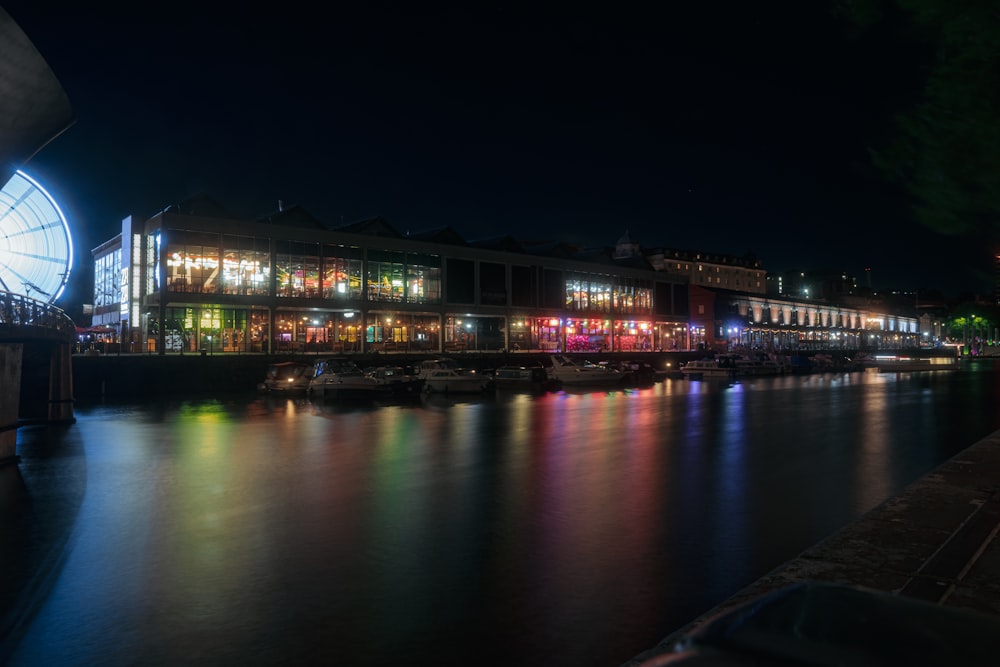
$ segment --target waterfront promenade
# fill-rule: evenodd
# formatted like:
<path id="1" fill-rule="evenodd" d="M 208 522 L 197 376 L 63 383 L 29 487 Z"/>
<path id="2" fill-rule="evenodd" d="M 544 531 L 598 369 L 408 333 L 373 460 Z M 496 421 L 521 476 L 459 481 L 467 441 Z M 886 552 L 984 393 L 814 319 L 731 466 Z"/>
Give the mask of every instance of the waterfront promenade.
<path id="1" fill-rule="evenodd" d="M 997 631 L 990 635 L 976 634 L 977 647 L 954 646 L 949 649 L 970 650 L 973 664 L 996 664 L 1000 659 L 1000 564 L 1000 430 L 967 448 L 854 522 L 774 570 L 688 624 L 671 632 L 658 644 L 625 663 L 625 667 L 676 664 L 745 664 L 734 660 L 700 661 L 694 657 L 681 661 L 681 653 L 692 648 L 690 638 L 705 633 L 716 620 L 739 609 L 749 610 L 748 603 L 790 586 L 822 582 L 898 596 L 903 606 L 912 600 L 916 609 L 930 609 L 924 603 L 943 608 L 945 615 L 969 613 L 970 628 L 978 620 Z M 886 629 L 885 642 L 893 641 L 891 629 Z M 925 656 L 924 664 L 943 664 Z M 794 512 L 794 501 L 790 501 L 788 511 Z M 958 657 L 953 651 L 948 664 Z M 812 664 L 834 664 L 823 660 Z M 872 622 L 862 617 L 857 623 Z M 961 660 L 953 664 L 970 664 Z"/>

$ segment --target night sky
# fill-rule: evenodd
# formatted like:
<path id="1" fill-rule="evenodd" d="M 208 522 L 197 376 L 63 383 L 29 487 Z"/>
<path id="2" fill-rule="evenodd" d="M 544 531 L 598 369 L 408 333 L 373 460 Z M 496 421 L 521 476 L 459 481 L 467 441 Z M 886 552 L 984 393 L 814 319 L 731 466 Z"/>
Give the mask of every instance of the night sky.
<path id="1" fill-rule="evenodd" d="M 77 275 L 89 271 L 89 251 L 118 232 L 123 216 L 145 217 L 199 192 L 210 195 L 237 215 L 254 218 L 295 203 L 333 225 L 382 214 L 400 233 L 449 226 L 469 240 L 502 235 L 609 247 L 626 232 L 642 246 L 695 249 L 741 256 L 752 251 L 769 271 L 834 268 L 859 275 L 870 265 L 874 288 L 932 288 L 950 295 L 991 289 L 992 249 L 981 239 L 943 236 L 918 225 L 901 193 L 872 168 L 868 153 L 888 141 L 896 115 L 919 97 L 929 50 L 890 26 L 855 40 L 822 2 L 702 3 L 647 9 L 580 4 L 523 8 L 515 3 L 474 3 L 456 8 L 325 5 L 289 3 L 230 12 L 184 3 L 103 7 L 101 3 L 77 3 L 55 12 L 34 1 L 0 2 L 54 68 L 77 114 L 74 126 L 42 150 L 26 167 L 63 205 L 84 258 Z"/>

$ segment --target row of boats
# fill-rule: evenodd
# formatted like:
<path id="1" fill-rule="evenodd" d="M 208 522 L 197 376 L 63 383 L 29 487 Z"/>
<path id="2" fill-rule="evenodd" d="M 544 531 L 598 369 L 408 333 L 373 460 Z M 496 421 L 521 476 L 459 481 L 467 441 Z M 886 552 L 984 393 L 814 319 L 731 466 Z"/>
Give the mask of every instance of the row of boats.
<path id="1" fill-rule="evenodd" d="M 556 353 L 549 358 L 550 365 L 503 366 L 486 371 L 463 367 L 454 359 L 442 357 L 425 360 L 414 366 L 386 365 L 363 369 L 348 357 L 321 358 L 312 363 L 289 361 L 271 364 L 258 390 L 268 393 L 305 394 L 323 399 L 365 399 L 415 397 L 425 393 L 472 394 L 507 388 L 547 390 L 578 387 L 593 388 L 621 386 L 657 381 L 669 376 L 666 370 L 654 370 L 647 362 L 595 363 Z M 837 358 L 821 354 L 800 358 L 774 355 L 749 356 L 734 354 L 723 354 L 689 361 L 680 367 L 678 376 L 688 379 L 724 378 L 777 375 L 792 373 L 859 370 L 875 368 L 882 372 L 895 371 L 946 370 L 958 367 L 947 359 L 916 359 L 892 356 Z"/>
<path id="2" fill-rule="evenodd" d="M 817 354 L 809 356 L 762 355 L 750 356 L 735 354 L 722 354 L 687 362 L 679 369 L 684 378 L 693 379 L 780 375 L 798 373 L 863 371 L 870 368 L 880 372 L 904 372 L 953 370 L 959 367 L 955 359 L 950 357 L 913 357 L 902 355 L 881 355 L 859 354 L 852 357 L 834 357 L 828 354 Z"/>
<path id="3" fill-rule="evenodd" d="M 265 379 L 258 386 L 259 391 L 269 393 L 302 393 L 322 399 L 357 399 L 396 398 L 419 395 L 424 392 L 449 394 L 466 393 L 480 393 L 508 387 L 517 388 L 554 389 L 563 386 L 578 386 L 595 387 L 622 385 L 642 374 L 652 380 L 659 379 L 651 367 L 640 368 L 638 363 L 623 367 L 575 360 L 559 354 L 551 356 L 551 365 L 504 366 L 488 371 L 462 367 L 455 360 L 444 357 L 425 360 L 416 366 L 387 365 L 362 369 L 353 360 L 344 357 L 322 358 L 312 364 L 296 361 L 279 362 L 269 365 Z"/>

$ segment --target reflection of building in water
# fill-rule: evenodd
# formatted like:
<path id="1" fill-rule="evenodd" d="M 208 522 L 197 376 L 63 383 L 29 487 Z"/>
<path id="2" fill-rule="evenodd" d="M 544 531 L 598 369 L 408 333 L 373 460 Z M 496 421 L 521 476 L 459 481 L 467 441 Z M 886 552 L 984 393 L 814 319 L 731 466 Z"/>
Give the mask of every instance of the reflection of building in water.
<path id="1" fill-rule="evenodd" d="M 122 336 L 127 348 L 165 354 L 209 349 L 213 352 L 383 351 L 442 352 L 500 349 L 593 352 L 636 352 L 716 348 L 735 343 L 793 346 L 819 341 L 861 344 L 861 331 L 873 317 L 856 318 L 821 321 L 809 312 L 835 312 L 814 303 L 779 307 L 777 312 L 796 312 L 796 319 L 770 317 L 776 306 L 763 295 L 764 272 L 755 260 L 728 260 L 716 255 L 689 270 L 752 284 L 752 292 L 711 289 L 690 282 L 690 276 L 657 269 L 626 234 L 614 248 L 584 250 L 562 243 L 530 244 L 507 237 L 470 243 L 449 228 L 402 236 L 382 217 L 330 229 L 299 207 L 283 208 L 261 220 L 238 220 L 209 199 L 201 198 L 166 208 L 148 220 L 124 219 L 121 234 L 95 249 L 95 289 L 118 293 Z M 712 268 L 732 263 L 731 274 Z"/>

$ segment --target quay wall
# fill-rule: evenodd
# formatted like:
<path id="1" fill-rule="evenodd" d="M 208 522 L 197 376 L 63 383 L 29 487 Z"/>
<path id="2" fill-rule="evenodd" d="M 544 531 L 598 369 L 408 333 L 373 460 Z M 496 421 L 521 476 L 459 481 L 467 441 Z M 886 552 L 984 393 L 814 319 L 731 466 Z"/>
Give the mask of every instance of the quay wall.
<path id="1" fill-rule="evenodd" d="M 292 355 L 219 354 L 202 356 L 197 354 L 161 356 L 132 355 L 73 355 L 74 396 L 78 400 L 166 395 L 179 397 L 223 393 L 253 392 L 264 377 L 269 363 L 294 360 L 311 363 L 326 356 L 346 356 L 363 368 L 371 366 L 415 364 L 435 356 L 427 354 L 382 353 L 378 354 L 327 355 L 306 354 Z M 525 352 L 465 352 L 445 355 L 456 360 L 462 365 L 482 371 L 505 365 L 528 365 L 544 363 L 549 354 Z M 703 353 L 676 352 L 672 353 L 644 353 L 641 358 L 658 368 L 676 369 L 679 364 Z M 633 359 L 635 355 L 603 354 L 598 359 Z M 586 358 L 586 354 L 573 357 Z"/>
<path id="2" fill-rule="evenodd" d="M 430 353 L 381 353 L 340 355 L 318 354 L 290 354 L 280 355 L 246 354 L 182 355 L 104 354 L 95 355 L 77 354 L 72 356 L 74 396 L 78 401 L 96 398 L 124 398 L 136 396 L 187 396 L 248 391 L 256 391 L 257 384 L 263 380 L 269 363 L 293 360 L 311 362 L 326 356 L 347 356 L 362 367 L 392 364 L 407 365 L 438 356 L 446 356 L 454 359 L 464 366 L 483 371 L 506 365 L 548 365 L 552 353 L 527 351 L 505 352 L 463 352 L 441 355 Z M 618 353 L 570 353 L 571 358 L 596 362 L 636 360 L 648 363 L 655 369 L 679 375 L 678 367 L 689 360 L 703 358 L 705 351 L 673 351 L 668 352 Z M 828 355 L 839 356 L 846 354 L 844 350 L 827 350 Z M 925 355 L 932 356 L 936 351 L 926 351 Z M 824 350 L 810 350 L 810 355 Z"/>

